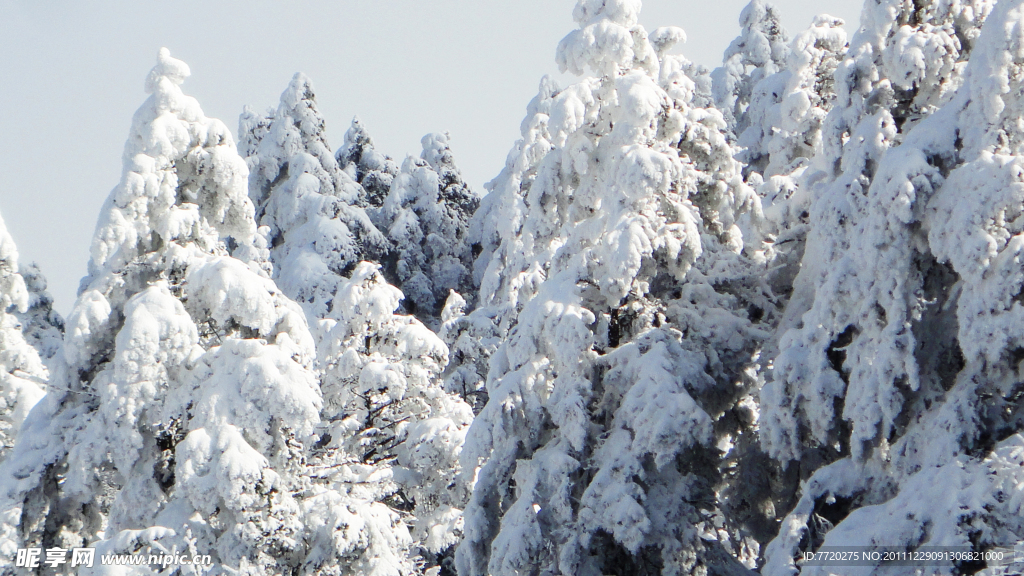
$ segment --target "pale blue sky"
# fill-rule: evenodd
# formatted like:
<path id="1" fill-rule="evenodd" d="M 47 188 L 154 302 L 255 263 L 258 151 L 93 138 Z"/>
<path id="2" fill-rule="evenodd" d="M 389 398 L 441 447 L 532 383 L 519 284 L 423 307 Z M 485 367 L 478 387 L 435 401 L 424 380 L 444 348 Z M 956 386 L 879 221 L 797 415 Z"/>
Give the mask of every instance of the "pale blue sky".
<path id="1" fill-rule="evenodd" d="M 219 118 L 235 131 L 242 105 L 273 106 L 295 71 L 303 71 L 313 80 L 332 146 L 337 148 L 353 115 L 358 115 L 381 151 L 399 159 L 420 152 L 419 139 L 428 132 L 449 130 L 457 162 L 476 190 L 499 172 L 542 74 L 558 72 L 553 56 L 558 40 L 575 27 L 570 16 L 575 0 L 376 0 L 312 0 L 300 2 L 164 0 L 98 2 L 0 0 L 0 78 L 0 210 L 25 262 L 39 262 L 62 314 L 69 311 L 88 259 L 88 248 L 101 204 L 120 178 L 122 149 L 134 111 L 144 101 L 143 82 L 162 45 L 191 66 L 192 75 L 182 88 L 198 99 L 207 116 Z M 738 32 L 738 15 L 747 0 L 645 0 L 642 22 L 649 30 L 662 25 L 682 26 L 690 38 L 678 51 L 711 68 L 720 64 L 722 53 Z M 791 37 L 823 11 L 845 19 L 852 36 L 862 3 L 856 0 L 781 0 L 777 3 Z"/>

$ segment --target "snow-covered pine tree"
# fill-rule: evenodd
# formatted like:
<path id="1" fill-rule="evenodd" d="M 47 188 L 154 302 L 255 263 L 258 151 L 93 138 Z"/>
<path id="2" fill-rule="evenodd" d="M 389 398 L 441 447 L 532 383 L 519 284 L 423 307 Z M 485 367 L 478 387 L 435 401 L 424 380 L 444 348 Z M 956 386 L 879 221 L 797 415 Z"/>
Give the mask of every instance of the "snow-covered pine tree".
<path id="1" fill-rule="evenodd" d="M 1022 275 L 1020 261 L 1024 186 L 1021 84 L 1024 66 L 1019 31 L 1024 23 L 1021 1 L 994 5 L 953 6 L 966 11 L 951 20 L 958 24 L 989 16 L 981 33 L 957 33 L 956 38 L 972 38 L 971 58 L 932 113 L 916 122 L 906 120 L 897 140 L 877 154 L 877 164 L 841 201 L 850 206 L 843 245 L 830 260 L 814 264 L 818 275 L 812 304 L 799 325 L 783 335 L 774 378 L 762 391 L 762 430 L 764 443 L 778 458 L 800 461 L 803 493 L 767 553 L 766 574 L 794 574 L 797 553 L 824 545 L 920 547 L 960 546 L 981 550 L 1014 544 L 1024 537 L 1021 515 L 1024 455 L 1021 352 L 1024 335 L 1020 330 Z M 820 217 L 818 237 L 842 233 Z M 925 5 L 923 14 L 944 14 L 950 5 Z M 827 210 L 840 206 L 840 197 L 825 198 Z M 824 573 L 816 568 L 804 567 L 801 573 Z M 913 74 L 926 80 L 925 70 Z"/>
<path id="2" fill-rule="evenodd" d="M 584 122 L 578 114 L 596 110 L 593 91 L 585 83 L 561 89 L 553 78 L 546 76 L 540 82 L 538 94 L 528 105 L 527 114 L 520 126 L 522 137 L 508 154 L 505 167 L 497 177 L 486 185 L 488 190 L 470 221 L 468 238 L 476 257 L 473 267 L 473 279 L 479 286 L 476 306 L 468 315 L 455 311 L 467 307 L 457 297 L 446 303 L 447 315 L 443 332 L 452 352 L 452 358 L 446 373 L 446 382 L 450 389 L 460 391 L 479 408 L 487 397 L 484 385 L 490 357 L 514 327 L 524 304 L 531 298 L 550 265 L 554 252 L 564 242 L 568 229 L 563 226 L 570 195 L 549 152 L 553 146 L 548 128 L 550 122 Z M 710 79 L 707 70 L 678 54 L 661 58 L 660 81 L 669 86 L 669 91 L 689 100 L 692 106 L 698 108 L 713 108 Z M 686 38 L 684 32 L 677 27 L 664 27 L 651 32 L 652 60 Z M 587 139 L 577 139 L 573 145 L 582 147 L 575 153 L 586 154 Z M 570 144 L 564 139 L 557 144 L 564 148 Z"/>
<path id="3" fill-rule="evenodd" d="M 320 526 L 305 568 L 316 574 L 364 574 L 382 576 L 412 573 L 415 565 L 435 566 L 457 542 L 462 532 L 461 510 L 468 497 L 471 482 L 460 475 L 458 459 L 473 412 L 458 396 L 442 390 L 440 375 L 448 359 L 448 349 L 441 340 L 414 317 L 395 314 L 403 293 L 383 280 L 376 264 L 363 261 L 341 286 L 335 298 L 337 321 L 327 319 L 320 357 L 323 366 L 324 430 L 316 457 L 312 460 L 313 494 L 304 504 L 314 519 L 310 529 Z M 336 526 L 348 526 L 341 535 L 332 533 Z"/>
<path id="4" fill-rule="evenodd" d="M 19 272 L 25 283 L 28 294 L 28 303 L 25 312 L 15 312 L 22 325 L 22 331 L 26 339 L 39 353 L 44 365 L 59 353 L 62 345 L 64 329 L 64 319 L 53 307 L 54 301 L 47 289 L 47 281 L 38 266 L 34 263 L 19 266 Z"/>
<path id="5" fill-rule="evenodd" d="M 896 0 L 865 5 L 860 28 L 835 75 L 836 102 L 823 124 L 823 148 L 800 181 L 808 190 L 795 193 L 812 197 L 805 252 L 780 329 L 780 352 L 762 395 L 763 441 L 773 454 L 787 459 L 798 458 L 804 478 L 822 461 L 804 454 L 801 444 L 828 461 L 849 453 L 855 446 L 820 440 L 827 435 L 843 435 L 838 414 L 845 408 L 833 405 L 833 394 L 798 396 L 790 387 L 807 385 L 841 393 L 847 374 L 841 366 L 845 348 L 859 337 L 860 327 L 850 319 L 851 312 L 862 307 L 866 295 L 851 290 L 849 281 L 851 250 L 866 220 L 867 196 L 879 162 L 887 150 L 900 144 L 906 131 L 948 98 L 961 82 L 963 69 L 992 3 L 980 0 L 971 4 L 943 1 L 908 4 Z M 810 433 L 790 415 L 807 410 L 829 420 Z M 822 373 L 815 384 L 802 375 L 807 369 Z M 917 68 L 908 68 L 908 62 L 917 62 Z M 881 308 L 872 313 L 883 318 Z"/>
<path id="6" fill-rule="evenodd" d="M 526 117 L 521 125 L 522 137 L 508 154 L 505 167 L 497 178 L 485 185 L 488 191 L 470 220 L 467 238 L 477 256 L 473 263 L 473 281 L 478 287 L 475 308 L 467 315 L 468 304 L 462 296 L 454 294 L 449 297 L 442 312 L 442 334 L 452 353 L 445 377 L 447 387 L 460 393 L 479 410 L 487 399 L 484 384 L 491 356 L 513 327 L 523 304 L 530 299 L 549 264 L 561 230 L 559 222 L 564 216 L 558 209 L 557 194 L 548 193 L 528 200 L 527 196 L 551 147 L 547 127 L 554 98 L 562 91 L 553 79 L 546 75 L 540 82 L 539 93 L 528 105 Z M 542 184 L 535 189 L 552 188 L 558 184 L 551 177 L 551 168 L 542 172 Z M 547 209 L 538 204 L 539 198 L 545 198 Z M 530 210 L 537 212 L 528 218 Z"/>
<path id="7" fill-rule="evenodd" d="M 663 574 L 743 571 L 755 565 L 760 541 L 774 536 L 767 485 L 772 471 L 753 438 L 756 353 L 764 333 L 756 325 L 774 316 L 755 265 L 740 254 L 745 245 L 735 220 L 740 213 L 755 209 L 756 197 L 744 184 L 725 133 L 721 112 L 693 105 L 695 86 L 684 59 L 666 53 L 684 35 L 678 28 L 660 28 L 649 35 L 637 22 L 641 2 L 634 0 L 579 0 L 573 14 L 580 27 L 560 42 L 559 66 L 580 75 L 588 67 L 596 73 L 563 90 L 546 78 L 523 126 L 524 140 L 518 142 L 475 220 L 482 247 L 482 307 L 508 334 L 491 359 L 487 384 L 488 402 L 471 427 L 463 455 L 463 468 L 478 478 L 466 514 L 466 537 L 456 553 L 460 576 L 525 574 Z M 458 319 L 456 299 L 448 309 L 449 323 Z"/>
<path id="8" fill-rule="evenodd" d="M 28 315 L 34 302 L 28 284 L 20 273 L 17 248 L 4 223 L 0 217 L 0 462 L 4 459 L 14 443 L 20 426 L 31 409 L 45 393 L 48 372 L 42 361 L 39 351 L 29 341 L 24 332 L 26 326 L 18 317 Z M 48 344 L 47 339 L 39 339 L 38 344 Z M 50 336 L 43 330 L 42 336 Z"/>
<path id="9" fill-rule="evenodd" d="M 275 280 L 288 296 L 301 303 L 307 311 L 311 322 L 328 315 L 339 283 L 363 259 L 378 260 L 388 249 L 388 241 L 375 227 L 362 207 L 364 191 L 340 168 L 326 141 L 325 122 L 317 106 L 313 85 L 307 77 L 300 73 L 295 75 L 282 95 L 278 109 L 271 115 L 260 115 L 247 108 L 240 119 L 241 150 L 250 169 L 249 194 L 256 207 L 258 223 L 267 227 Z"/>
<path id="10" fill-rule="evenodd" d="M 394 180 L 389 193 L 382 206 L 378 220 L 394 246 L 393 250 L 384 260 L 384 272 L 405 295 L 404 307 L 435 329 L 439 323 L 441 311 L 452 289 L 474 300 L 475 292 L 471 272 L 473 257 L 471 246 L 466 238 L 470 219 L 479 206 L 479 199 L 464 181 L 454 162 L 446 134 L 429 134 L 422 139 L 423 151 L 419 158 L 407 157 L 400 173 Z"/>
<path id="11" fill-rule="evenodd" d="M 300 510 L 292 495 L 299 482 L 304 443 L 312 435 L 322 401 L 313 372 L 314 345 L 300 307 L 286 298 L 261 269 L 263 251 L 246 188 L 248 172 L 225 125 L 204 116 L 196 100 L 183 94 L 180 88 L 190 69 L 163 48 L 145 83 L 150 96 L 136 114 L 125 149 L 123 177 L 103 207 L 91 251 L 89 271 L 68 321 L 63 355 L 56 356 L 50 391 L 25 422 L 22 437 L 0 468 L 0 562 L 11 562 L 15 547 L 97 547 L 100 552 L 177 551 L 212 555 L 216 573 L 273 573 L 291 568 L 303 553 Z M 202 573 L 200 567 L 182 566 L 183 573 Z"/>
<path id="12" fill-rule="evenodd" d="M 391 189 L 394 179 L 398 176 L 399 168 L 392 158 L 376 151 L 372 139 L 356 116 L 345 135 L 343 146 L 336 153 L 337 164 L 364 188 L 367 207 L 378 208 L 382 206 Z"/>
<path id="13" fill-rule="evenodd" d="M 792 175 L 821 150 L 821 125 L 835 98 L 833 76 L 848 47 L 842 20 L 824 14 L 815 17 L 811 26 L 797 35 L 790 44 L 784 69 L 758 82 L 753 88 L 746 114 L 748 127 L 738 135 L 737 144 L 744 149 L 737 156 L 746 165 L 744 170 L 760 173 L 765 180 L 777 175 Z"/>
<path id="14" fill-rule="evenodd" d="M 847 43 L 841 20 L 825 15 L 814 17 L 812 26 L 797 35 L 791 43 L 786 68 L 758 82 L 753 88 L 750 103 L 746 112 L 747 126 L 736 142 L 742 148 L 736 158 L 745 163 L 744 172 L 750 185 L 759 191 L 764 218 L 750 223 L 766 241 L 763 257 L 771 262 L 768 280 L 774 294 L 784 303 L 792 293 L 794 279 L 799 270 L 807 233 L 812 189 L 816 181 L 821 179 L 821 171 L 809 168 L 821 150 L 821 126 L 835 99 L 834 73 L 845 54 Z"/>
<path id="15" fill-rule="evenodd" d="M 496 326 L 487 315 L 491 308 L 478 308 L 467 314 L 468 303 L 460 294 L 452 291 L 446 301 L 440 317 L 441 324 L 437 334 L 449 348 L 449 360 L 443 373 L 444 386 L 446 390 L 459 394 L 473 409 L 477 414 L 487 401 L 484 379 L 487 372 L 490 358 L 500 341 L 496 333 Z"/>
<path id="16" fill-rule="evenodd" d="M 866 3 L 860 19 L 860 27 L 834 77 L 835 101 L 822 126 L 822 148 L 803 177 L 805 190 L 793 193 L 799 197 L 810 196 L 809 227 L 806 245 L 810 251 L 793 286 L 793 302 L 789 305 L 782 323 L 783 331 L 794 328 L 811 305 L 814 292 L 824 280 L 825 273 L 848 247 L 850 230 L 860 219 L 864 194 L 871 183 L 881 155 L 893 145 L 898 145 L 907 130 L 942 104 L 960 84 L 962 72 L 981 27 L 993 4 L 988 0 L 957 1 L 947 0 L 909 3 L 898 0 L 886 0 L 878 3 Z M 845 329 L 844 324 L 829 339 L 829 343 Z"/>
<path id="17" fill-rule="evenodd" d="M 251 194 L 263 209 L 262 215 L 273 239 L 270 255 L 283 290 L 304 304 L 310 320 L 319 326 L 321 387 L 326 396 L 318 450 L 308 469 L 311 485 L 301 505 L 307 520 L 306 538 L 311 549 L 301 562 L 304 570 L 319 574 L 410 574 L 422 563 L 430 564 L 453 545 L 461 532 L 461 508 L 468 497 L 468 486 L 454 481 L 458 471 L 457 458 L 473 412 L 459 397 L 442 391 L 440 374 L 447 361 L 448 349 L 428 328 L 410 317 L 394 315 L 403 293 L 384 282 L 377 265 L 352 259 L 381 256 L 390 242 L 374 227 L 362 207 L 373 193 L 362 190 L 330 155 L 310 81 L 297 74 L 272 115 L 243 114 L 240 131 L 246 134 L 242 149 L 249 152 Z M 469 261 L 469 248 L 462 239 L 468 214 L 461 212 L 475 200 L 455 169 L 444 136 L 425 138 L 423 160 L 410 160 L 392 187 L 395 191 L 389 206 L 395 229 L 424 226 L 419 238 L 400 237 L 404 249 L 393 258 L 410 269 L 422 265 L 434 281 L 455 278 L 443 289 L 468 286 L 468 270 L 457 258 Z M 386 166 L 356 121 L 337 157 L 345 161 L 357 150 L 364 166 Z M 372 187 L 384 180 L 361 174 Z M 343 535 L 333 534 L 338 522 L 347 526 Z"/>
<path id="18" fill-rule="evenodd" d="M 728 47 L 723 58 L 723 65 L 711 72 L 713 96 L 716 106 L 724 114 L 731 135 L 740 135 L 748 125 L 746 110 L 751 101 L 754 85 L 784 68 L 788 53 L 788 36 L 781 24 L 780 17 L 775 6 L 763 0 L 752 0 L 741 12 L 739 22 L 742 32 Z"/>

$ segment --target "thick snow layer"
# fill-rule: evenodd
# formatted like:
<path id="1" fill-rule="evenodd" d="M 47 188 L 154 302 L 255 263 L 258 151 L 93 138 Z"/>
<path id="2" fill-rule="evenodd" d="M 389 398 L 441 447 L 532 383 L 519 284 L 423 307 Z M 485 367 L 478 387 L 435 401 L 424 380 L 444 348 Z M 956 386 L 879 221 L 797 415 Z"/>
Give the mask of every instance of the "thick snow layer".
<path id="1" fill-rule="evenodd" d="M 362 562 L 372 558 L 404 574 L 417 546 L 430 554 L 438 554 L 459 541 L 463 524 L 461 514 L 471 483 L 459 478 L 459 458 L 473 411 L 458 395 L 444 391 L 440 375 L 448 360 L 449 348 L 431 331 L 413 317 L 395 314 L 403 293 L 383 280 L 378 265 L 362 261 L 340 286 L 334 301 L 339 317 L 322 322 L 323 337 L 319 357 L 324 369 L 322 381 L 325 450 L 313 462 L 329 471 L 325 477 L 333 489 L 362 500 L 358 514 L 368 514 L 388 498 L 402 498 L 411 505 L 411 516 L 402 522 L 389 521 L 411 531 L 398 539 L 382 540 L 372 532 L 383 517 L 373 511 L 376 520 L 366 522 L 358 549 Z M 355 544 L 338 541 L 336 554 L 343 558 L 353 554 L 344 550 Z"/>
<path id="2" fill-rule="evenodd" d="M 559 64 L 579 74 L 587 67 L 597 74 L 563 89 L 545 78 L 522 126 L 523 134 L 473 220 L 472 237 L 483 246 L 475 271 L 481 281 L 479 307 L 467 316 L 460 315 L 461 300 L 449 297 L 445 334 L 478 334 L 476 348 L 463 341 L 461 350 L 489 350 L 486 342 L 497 340 L 486 378 L 487 401 L 470 429 L 462 455 L 463 469 L 476 477 L 473 497 L 466 509 L 465 537 L 455 557 L 460 574 L 515 574 L 533 571 L 569 574 L 600 574 L 624 570 L 613 558 L 662 563 L 667 573 L 687 570 L 708 551 L 693 531 L 680 533 L 680 526 L 709 522 L 715 514 L 671 495 L 701 492 L 699 476 L 680 471 L 678 462 L 713 449 L 724 427 L 715 425 L 725 406 L 740 400 L 750 386 L 754 343 L 765 334 L 752 326 L 738 302 L 752 297 L 768 308 L 758 283 L 743 284 L 755 265 L 740 254 L 761 244 L 745 245 L 738 217 L 758 210 L 757 197 L 743 182 L 719 112 L 696 103 L 701 90 L 682 57 L 657 54 L 682 33 L 663 29 L 649 36 L 633 19 L 632 4 L 579 2 L 575 14 L 581 28 L 564 39 L 559 49 Z M 721 524 L 708 538 L 738 550 L 753 540 Z M 737 359 L 746 355 L 746 371 L 726 376 L 721 357 Z M 453 373 L 465 387 L 474 365 L 466 361 Z M 730 284 L 736 292 L 714 288 Z"/>
<path id="3" fill-rule="evenodd" d="M 287 299 L 266 275 L 266 243 L 257 231 L 252 204 L 246 193 L 248 171 L 223 123 L 205 118 L 195 100 L 180 93 L 189 68 L 162 49 L 145 85 L 151 96 L 136 114 L 125 152 L 123 177 L 104 205 L 95 237 L 89 271 L 68 321 L 64 354 L 55 356 L 51 392 L 25 420 L 25 438 L 0 465 L 0 493 L 6 513 L 0 531 L 2 549 L 55 544 L 67 548 L 94 545 L 103 550 L 197 548 L 216 557 L 217 570 L 236 570 L 247 565 L 269 570 L 301 539 L 301 512 L 290 491 L 297 481 L 300 442 L 310 442 L 323 401 L 313 373 L 314 344 L 299 306 Z M 56 503 L 75 502 L 68 510 Z"/>
<path id="4" fill-rule="evenodd" d="M 792 459 L 801 453 L 798 428 L 805 427 L 818 442 L 828 442 L 829 430 L 840 417 L 855 427 L 849 449 L 860 455 L 863 442 L 877 443 L 877 436 L 888 437 L 903 402 L 899 386 L 919 389 L 915 353 L 917 341 L 907 325 L 922 310 L 910 295 L 924 283 L 920 274 L 912 274 L 913 266 L 925 273 L 923 262 L 915 262 L 915 233 L 910 229 L 922 207 L 944 177 L 938 162 L 945 163 L 956 139 L 949 124 L 935 120 L 927 130 L 911 130 L 920 116 L 932 113 L 960 85 L 963 66 L 953 66 L 940 78 L 903 100 L 894 100 L 885 52 L 898 49 L 886 31 L 895 30 L 906 16 L 896 4 L 867 5 L 862 22 L 871 24 L 856 34 L 845 60 L 835 72 L 837 101 L 823 124 L 824 146 L 814 163 L 826 173 L 805 177 L 803 186 L 813 187 L 817 196 L 812 207 L 803 268 L 796 280 L 773 377 L 762 393 L 766 415 L 762 441 L 773 454 Z M 960 38 L 973 39 L 988 10 L 983 3 L 975 7 L 957 4 L 931 6 L 923 13 L 917 34 L 928 37 L 939 24 L 960 27 Z M 835 412 L 835 398 L 846 396 L 841 415 Z M 887 106 L 870 105 L 873 98 L 883 98 Z M 846 359 L 842 367 L 834 365 L 838 353 Z M 800 392 L 784 387 L 792 383 L 804 389 Z M 907 146 L 915 135 L 924 139 Z"/>
<path id="5" fill-rule="evenodd" d="M 247 108 L 240 118 L 241 150 L 251 171 L 249 179 L 249 196 L 256 205 L 258 219 L 271 243 L 270 258 L 274 267 L 273 276 L 285 294 L 303 304 L 311 324 L 332 313 L 332 301 L 343 278 L 360 260 L 379 257 L 389 249 L 389 242 L 375 226 L 364 209 L 366 192 L 339 164 L 327 144 L 324 119 L 319 111 L 311 81 L 301 73 L 295 75 L 281 97 L 278 108 L 265 115 L 258 114 Z"/>
<path id="6" fill-rule="evenodd" d="M 390 157 L 375 150 L 373 142 L 365 128 L 356 116 L 346 132 L 343 145 L 337 150 L 335 157 L 338 163 L 346 173 L 363 187 L 367 204 L 372 207 L 380 207 L 389 193 L 392 184 L 399 171 L 397 163 Z"/>
<path id="7" fill-rule="evenodd" d="M 0 263 L 3 267 L 3 275 L 0 279 L 0 308 L 4 313 L 12 308 L 23 313 L 28 307 L 28 293 L 24 280 L 19 273 L 19 261 L 18 252 L 13 239 L 8 232 L 2 219 L 0 219 Z"/>
<path id="8" fill-rule="evenodd" d="M 461 179 L 446 132 L 426 135 L 419 154 L 398 162 L 380 152 L 357 119 L 333 154 L 310 79 L 296 73 L 274 109 L 241 114 L 238 142 L 181 90 L 190 68 L 163 48 L 144 84 L 149 97 L 135 115 L 124 153 L 122 177 L 101 210 L 86 277 L 66 324 L 54 311 L 40 271 L 24 264 L 0 219 L 0 571 L 11 570 L 18 549 L 95 546 L 100 554 L 177 551 L 213 555 L 213 574 L 425 575 L 620 574 L 875 574 L 882 566 L 814 567 L 799 559 L 820 546 L 1009 548 L 1024 538 L 1024 295 L 1024 0 L 870 0 L 849 45 L 840 20 L 821 14 L 789 43 L 773 5 L 752 0 L 740 14 L 741 32 L 713 74 L 672 51 L 686 33 L 669 25 L 648 33 L 639 23 L 640 0 L 577 0 L 574 30 L 559 43 L 555 63 L 580 77 L 565 88 L 544 77 L 502 170 L 481 199 Z M 150 573 L 97 565 L 95 574 Z M 888 567 L 886 574 L 920 574 L 920 567 Z"/>
<path id="9" fill-rule="evenodd" d="M 472 248 L 467 239 L 470 218 L 479 205 L 479 200 L 464 181 L 454 162 L 446 134 L 427 134 L 422 140 L 422 152 L 419 158 L 408 157 L 397 174 L 378 214 L 378 219 L 395 248 L 385 259 L 385 274 L 391 277 L 406 297 L 405 307 L 431 326 L 436 324 L 445 300 L 452 289 L 469 294 L 474 288 L 470 271 L 473 259 Z"/>
<path id="10" fill-rule="evenodd" d="M 752 0 L 741 12 L 739 22 L 742 32 L 728 47 L 723 58 L 723 66 L 714 70 L 711 74 L 715 104 L 725 117 L 729 131 L 737 135 L 742 134 L 750 124 L 747 111 L 753 100 L 755 87 L 760 81 L 777 73 L 784 67 L 789 54 L 788 37 L 781 25 L 780 16 L 775 6 L 762 0 Z"/>
<path id="11" fill-rule="evenodd" d="M 9 235 L 2 219 L 0 219 L 0 459 L 4 458 L 15 442 L 19 429 L 29 412 L 44 394 L 49 371 L 43 364 L 39 351 L 26 339 L 25 326 L 18 317 L 28 312 L 32 296 L 23 277 L 19 272 L 18 252 L 13 240 Z"/>
<path id="12" fill-rule="evenodd" d="M 807 269 L 818 278 L 814 301 L 798 326 L 782 336 L 774 378 L 762 391 L 762 441 L 781 458 L 792 458 L 830 446 L 841 459 L 816 471 L 767 552 L 766 574 L 793 574 L 798 552 L 821 545 L 1011 547 L 1024 533 L 1019 516 L 1020 422 L 1016 407 L 1019 384 L 1019 304 L 1014 299 L 1024 283 L 1017 262 L 1021 169 L 1016 158 L 1020 101 L 1010 84 L 1022 53 L 1015 49 L 1024 15 L 1020 2 L 1004 2 L 994 6 L 954 6 L 959 38 L 972 40 L 970 62 L 940 91 L 932 82 L 907 98 L 911 111 L 922 94 L 937 106 L 918 122 L 906 117 L 898 131 L 885 125 L 906 111 L 872 112 L 850 137 L 875 148 L 868 165 L 859 146 L 846 144 L 843 167 L 859 186 L 842 193 L 830 186 L 816 203 L 817 218 L 842 209 L 843 227 L 831 231 L 831 254 L 811 245 L 816 235 L 809 235 L 806 259 L 833 256 Z M 837 504 L 843 511 L 837 522 L 822 523 L 817 510 Z M 978 36 L 969 18 L 988 16 Z M 875 24 L 888 27 L 894 24 L 880 17 Z M 824 226 L 812 213 L 811 226 Z M 889 47 L 899 53 L 906 43 Z M 890 41 L 904 42 L 898 33 Z"/>
<path id="13" fill-rule="evenodd" d="M 750 103 L 745 112 L 745 129 L 738 134 L 738 145 L 745 148 L 738 157 L 748 165 L 748 169 L 760 172 L 765 180 L 772 176 L 792 174 L 821 151 L 821 125 L 833 102 L 834 94 L 832 77 L 847 47 L 847 41 L 842 20 L 821 14 L 813 21 L 812 26 L 798 34 L 789 46 L 789 54 L 785 68 L 755 83 L 751 90 Z"/>

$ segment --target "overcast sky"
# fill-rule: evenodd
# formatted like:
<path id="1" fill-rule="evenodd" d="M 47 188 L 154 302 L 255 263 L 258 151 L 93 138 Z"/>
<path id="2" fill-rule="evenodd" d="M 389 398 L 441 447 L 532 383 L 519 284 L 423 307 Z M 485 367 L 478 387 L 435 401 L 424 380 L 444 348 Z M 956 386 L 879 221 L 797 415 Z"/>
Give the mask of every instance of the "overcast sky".
<path id="1" fill-rule="evenodd" d="M 101 204 L 120 178 L 122 150 L 134 111 L 144 102 L 143 82 L 162 45 L 190 65 L 192 74 L 182 89 L 198 99 L 207 116 L 219 118 L 235 131 L 242 107 L 248 103 L 262 109 L 275 104 L 294 72 L 303 71 L 313 80 L 321 110 L 327 119 L 329 143 L 337 149 L 352 117 L 358 115 L 381 151 L 398 159 L 420 152 L 419 139 L 428 132 L 449 131 L 457 163 L 477 191 L 499 172 L 542 75 L 558 73 L 553 57 L 558 41 L 575 27 L 571 17 L 574 0 L 327 0 L 298 2 L 181 0 L 78 2 L 70 0 L 0 0 L 0 210 L 25 262 L 38 261 L 62 313 L 68 313 L 88 259 L 88 249 Z M 641 22 L 648 30 L 665 25 L 682 26 L 690 39 L 677 50 L 711 69 L 720 64 L 723 51 L 739 31 L 738 16 L 747 0 L 645 0 Z M 778 0 L 790 37 L 809 25 L 814 14 L 825 12 L 845 19 L 851 36 L 856 27 L 861 3 L 855 0 Z"/>

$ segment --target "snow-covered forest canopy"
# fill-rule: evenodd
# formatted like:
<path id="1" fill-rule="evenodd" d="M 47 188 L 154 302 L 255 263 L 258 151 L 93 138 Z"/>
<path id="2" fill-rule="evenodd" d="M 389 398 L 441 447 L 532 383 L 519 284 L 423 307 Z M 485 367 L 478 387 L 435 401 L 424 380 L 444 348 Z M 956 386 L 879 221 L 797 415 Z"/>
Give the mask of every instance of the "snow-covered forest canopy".
<path id="1" fill-rule="evenodd" d="M 737 17 L 741 30 L 713 70 L 686 58 L 682 27 L 641 25 L 641 0 L 577 0 L 554 60 L 561 75 L 542 77 L 500 173 L 475 190 L 448 132 L 427 133 L 410 156 L 382 148 L 359 117 L 329 131 L 314 79 L 300 72 L 282 80 L 279 100 L 239 110 L 237 133 L 206 113 L 188 88 L 194 71 L 165 47 L 158 50 L 124 145 L 120 178 L 102 206 L 76 300 L 65 318 L 56 311 L 43 270 L 19 257 L 16 240 L 0 218 L 0 574 L 490 576 L 897 574 L 1021 574 L 1011 552 L 1024 541 L 1024 0 L 866 0 L 857 29 L 826 13 L 799 29 L 786 31 L 779 6 L 751 0 Z M 809 560 L 827 550 L 959 554 L 894 563 L 878 555 L 825 564 Z M 104 559 L 127 554 L 206 557 L 209 563 L 113 565 Z M 74 566 L 59 555 L 81 548 L 96 550 L 95 564 Z"/>

